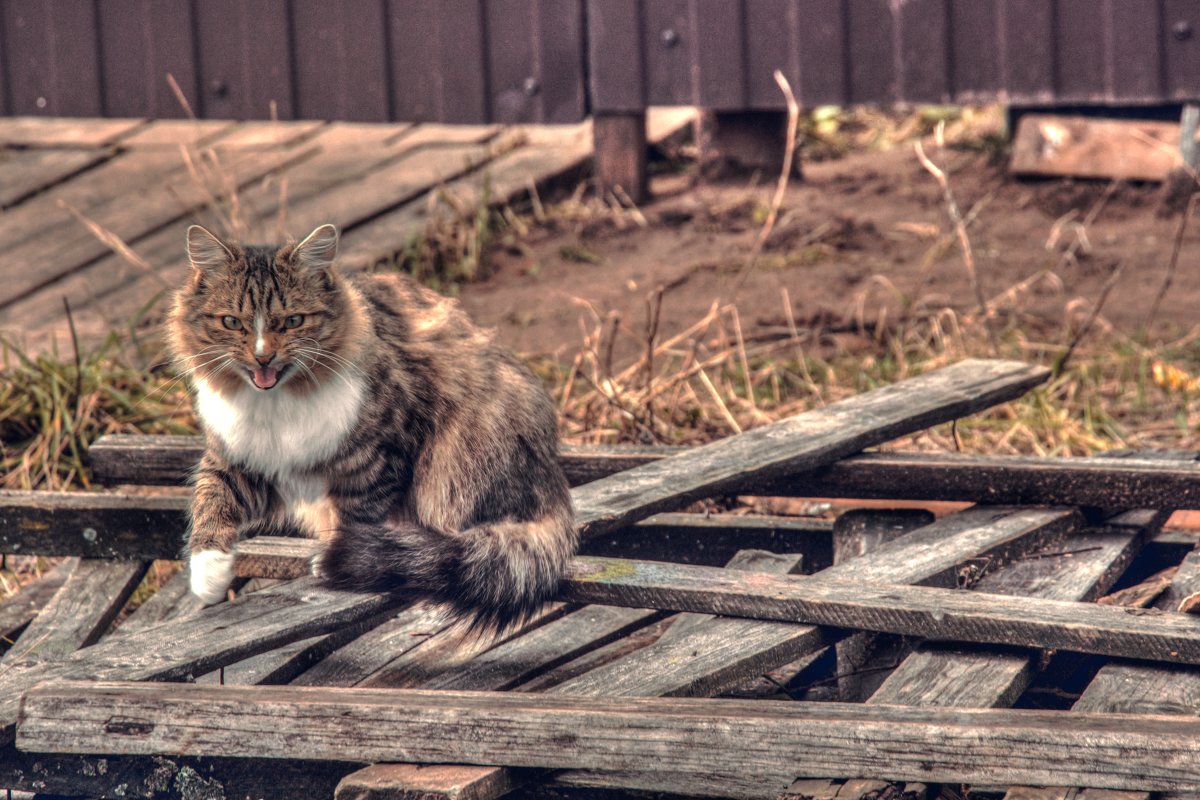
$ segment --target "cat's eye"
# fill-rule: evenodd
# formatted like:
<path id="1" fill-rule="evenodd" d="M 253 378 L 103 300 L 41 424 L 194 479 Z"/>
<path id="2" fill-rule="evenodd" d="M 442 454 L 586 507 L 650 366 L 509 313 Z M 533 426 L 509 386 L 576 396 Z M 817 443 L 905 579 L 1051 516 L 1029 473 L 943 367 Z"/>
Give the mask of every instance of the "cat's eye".
<path id="1" fill-rule="evenodd" d="M 222 319 L 223 326 L 227 329 L 236 331 L 238 330 L 242 330 L 243 326 L 242 322 L 238 318 L 231 315 L 225 315 Z"/>
<path id="2" fill-rule="evenodd" d="M 304 316 L 299 314 L 294 314 L 285 318 L 284 323 L 285 328 L 290 329 L 299 327 L 304 322 Z"/>

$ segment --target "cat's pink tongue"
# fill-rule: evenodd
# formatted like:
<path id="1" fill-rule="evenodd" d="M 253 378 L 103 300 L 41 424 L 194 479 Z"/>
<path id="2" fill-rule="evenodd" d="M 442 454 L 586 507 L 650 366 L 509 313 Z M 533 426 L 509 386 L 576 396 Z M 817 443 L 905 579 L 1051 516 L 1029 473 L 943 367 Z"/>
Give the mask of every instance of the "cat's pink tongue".
<path id="1" fill-rule="evenodd" d="M 256 386 L 261 389 L 268 389 L 274 386 L 277 381 L 277 370 L 273 367 L 269 366 L 265 367 L 260 366 L 253 369 L 253 379 Z"/>

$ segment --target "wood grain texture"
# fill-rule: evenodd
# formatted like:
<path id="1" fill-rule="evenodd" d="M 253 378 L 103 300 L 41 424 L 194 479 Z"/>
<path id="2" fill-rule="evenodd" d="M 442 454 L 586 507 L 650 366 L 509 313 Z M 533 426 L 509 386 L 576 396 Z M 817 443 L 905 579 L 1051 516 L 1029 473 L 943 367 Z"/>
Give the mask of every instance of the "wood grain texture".
<path id="1" fill-rule="evenodd" d="M 0 637 L 12 642 L 18 633 L 29 624 L 41 610 L 53 597 L 77 565 L 77 559 L 67 559 L 38 579 L 21 588 L 16 594 L 0 602 Z"/>
<path id="2" fill-rule="evenodd" d="M 186 518 L 187 498 L 182 496 L 152 496 L 115 493 L 0 491 L 0 553 L 133 559 L 178 558 L 183 549 Z"/>
<path id="3" fill-rule="evenodd" d="M 767 703 L 751 701 L 644 698 L 590 698 L 506 693 L 276 687 L 213 687 L 100 681 L 42 683 L 24 696 L 16 745 L 21 749 L 40 752 L 171 753 L 182 751 L 207 756 L 267 756 L 649 771 L 669 762 L 676 769 L 781 777 L 801 769 L 820 777 L 863 777 L 957 783 L 1066 781 L 1097 788 L 1193 791 L 1200 789 L 1200 719 L 1152 715 L 1074 714 L 1035 711 L 926 709 L 829 703 Z"/>
<path id="4" fill-rule="evenodd" d="M 154 680 L 184 680 L 297 640 L 338 630 L 383 612 L 403 601 L 393 596 L 336 592 L 321 588 L 312 577 L 253 593 L 232 602 L 216 605 L 192 617 L 101 642 L 51 664 L 24 661 L 2 664 L 0 679 L 0 737 L 10 740 L 20 694 L 38 681 L 71 678 Z"/>
<path id="5" fill-rule="evenodd" d="M 1195 717 L 1200 709 L 1200 678 L 1195 669 L 1114 662 L 1101 667 L 1072 708 L 1073 712 L 1108 712 L 1166 714 Z M 1174 608 L 1179 598 L 1200 590 L 1200 552 L 1193 551 L 1181 564 L 1169 590 L 1156 604 L 1161 608 Z M 1006 794 L 1005 800 L 1054 800 L 1056 794 L 1073 793 L 1075 789 L 1015 787 Z M 1149 800 L 1146 792 L 1132 792 L 1105 800 Z"/>
<path id="6" fill-rule="evenodd" d="M 145 562 L 81 559 L 58 590 L 0 661 L 0 683 L 11 668 L 22 669 L 60 661 L 70 654 L 99 640 L 141 580 L 149 565 Z"/>
<path id="7" fill-rule="evenodd" d="M 838 640 L 844 634 L 796 623 L 722 618 L 684 636 L 664 637 L 655 643 L 565 683 L 563 689 L 587 693 L 650 696 L 700 696 L 720 693 L 755 675 L 759 675 Z M 884 580 L 896 583 L 919 583 L 952 584 L 960 564 L 981 555 L 1005 561 L 1046 542 L 1056 542 L 1081 522 L 1072 512 L 977 508 L 948 517 L 881 546 L 870 553 L 822 571 L 808 580 L 863 581 Z"/>
<path id="8" fill-rule="evenodd" d="M 470 660 L 457 669 L 448 670 L 421 683 L 422 689 L 451 688 L 459 690 L 505 690 L 534 678 L 556 666 L 613 641 L 662 617 L 657 611 L 599 606 L 587 606 L 502 644 Z M 382 800 L 388 797 L 458 798 L 465 796 L 479 800 L 499 796 L 514 786 L 535 778 L 531 773 L 518 774 L 500 767 L 488 768 L 447 765 L 419 769 L 416 765 L 396 764 L 371 767 L 367 779 L 357 783 L 353 774 L 342 785 L 354 785 L 361 800 Z M 785 575 L 800 569 L 803 557 L 743 549 L 730 560 L 725 569 L 757 570 Z M 675 636 L 704 627 L 715 618 L 698 614 L 681 614 L 663 622 L 670 625 L 663 636 Z M 556 686 L 549 691 L 572 691 Z"/>

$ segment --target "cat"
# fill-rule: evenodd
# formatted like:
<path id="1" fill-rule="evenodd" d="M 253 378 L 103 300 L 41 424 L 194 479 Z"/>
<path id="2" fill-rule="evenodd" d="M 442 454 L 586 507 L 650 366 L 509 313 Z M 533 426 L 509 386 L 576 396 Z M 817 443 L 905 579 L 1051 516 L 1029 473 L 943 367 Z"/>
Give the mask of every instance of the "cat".
<path id="1" fill-rule="evenodd" d="M 210 605 L 227 596 L 238 539 L 264 532 L 310 535 L 324 542 L 312 570 L 334 588 L 367 591 L 414 590 L 444 604 L 473 629 L 499 631 L 530 617 L 555 591 L 578 544 L 570 493 L 557 459 L 556 409 L 535 376 L 449 300 L 397 273 L 344 277 L 334 266 L 339 237 L 335 226 L 323 224 L 301 241 L 277 247 L 242 246 L 194 225 L 186 232 L 191 278 L 176 294 L 167 322 L 169 347 L 190 378 L 207 445 L 195 474 L 188 545 L 191 591 Z"/>

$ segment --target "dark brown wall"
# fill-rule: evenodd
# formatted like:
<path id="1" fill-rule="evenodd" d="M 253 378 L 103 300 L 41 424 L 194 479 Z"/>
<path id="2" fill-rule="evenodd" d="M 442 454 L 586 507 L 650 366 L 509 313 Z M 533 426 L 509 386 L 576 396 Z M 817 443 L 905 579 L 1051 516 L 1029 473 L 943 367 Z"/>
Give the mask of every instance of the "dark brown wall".
<path id="1" fill-rule="evenodd" d="M 582 0 L 0 0 L 0 115 L 179 117 L 187 115 L 165 79 L 170 72 L 197 115 L 211 118 L 307 118 L 370 121 L 397 120 L 461 122 L 573 122 L 585 116 Z"/>
<path id="2" fill-rule="evenodd" d="M 630 111 L 650 105 L 689 104 L 724 110 L 783 108 L 783 97 L 771 76 L 777 68 L 785 74 L 802 105 L 910 102 L 1010 102 L 1024 104 L 1100 104 L 1159 103 L 1200 97 L 1200 4 L 1194 0 L 587 0 L 591 107 L 601 111 Z"/>
<path id="3" fill-rule="evenodd" d="M 307 118 L 465 122 L 502 121 L 571 122 L 592 111 L 635 111 L 650 105 L 689 104 L 724 110 L 782 108 L 783 99 L 771 76 L 777 68 L 787 75 L 802 104 L 1005 101 L 1023 104 L 1100 104 L 1157 103 L 1200 98 L 1200 3 L 1195 0 L 0 0 L 0 114 L 167 117 L 185 115 L 164 76 L 171 72 L 197 115 L 218 118 Z"/>

